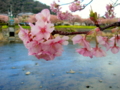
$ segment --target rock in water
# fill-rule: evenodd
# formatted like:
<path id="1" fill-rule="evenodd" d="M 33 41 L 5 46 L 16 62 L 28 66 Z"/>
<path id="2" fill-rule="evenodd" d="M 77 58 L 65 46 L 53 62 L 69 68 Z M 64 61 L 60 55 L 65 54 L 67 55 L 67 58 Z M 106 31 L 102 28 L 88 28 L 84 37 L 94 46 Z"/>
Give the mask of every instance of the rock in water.
<path id="1" fill-rule="evenodd" d="M 12 67 L 12 69 L 16 69 L 16 67 Z"/>
<path id="2" fill-rule="evenodd" d="M 69 72 L 67 71 L 66 73 L 69 73 L 74 74 L 76 72 L 71 69 Z"/>
<path id="3" fill-rule="evenodd" d="M 26 72 L 26 75 L 28 75 L 32 72 L 27 71 L 29 72 Z"/>

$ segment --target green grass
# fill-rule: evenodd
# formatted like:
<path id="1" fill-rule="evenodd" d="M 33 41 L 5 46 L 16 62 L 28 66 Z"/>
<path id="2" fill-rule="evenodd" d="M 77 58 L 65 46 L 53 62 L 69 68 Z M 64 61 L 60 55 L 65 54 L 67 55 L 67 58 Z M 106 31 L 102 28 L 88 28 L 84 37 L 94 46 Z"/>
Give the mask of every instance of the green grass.
<path id="1" fill-rule="evenodd" d="M 64 28 L 68 28 L 81 29 L 93 29 L 97 27 L 95 26 L 55 26 L 56 29 Z"/>
<path id="2" fill-rule="evenodd" d="M 9 26 L 6 25 L 2 26 L 2 29 L 7 29 L 8 27 Z M 21 26 L 25 29 L 30 29 L 30 26 Z M 17 29 L 19 29 L 19 26 L 17 25 L 14 27 Z"/>
<path id="3" fill-rule="evenodd" d="M 1 29 L 4 29 L 9 28 L 7 27 L 9 26 L 5 25 L 1 27 L 3 28 Z"/>
<path id="4" fill-rule="evenodd" d="M 22 26 L 22 28 L 26 29 L 30 29 L 30 26 Z M 15 26 L 15 28 L 19 29 L 19 26 Z"/>
<path id="5" fill-rule="evenodd" d="M 55 26 L 56 29 L 63 28 L 68 28 L 81 29 L 92 29 L 97 27 L 93 26 Z M 26 29 L 30 29 L 30 26 L 21 26 Z M 4 29 L 9 28 L 7 27 L 9 26 L 5 25 L 1 27 Z M 18 24 L 17 26 L 16 24 L 15 28 L 19 28 Z"/>

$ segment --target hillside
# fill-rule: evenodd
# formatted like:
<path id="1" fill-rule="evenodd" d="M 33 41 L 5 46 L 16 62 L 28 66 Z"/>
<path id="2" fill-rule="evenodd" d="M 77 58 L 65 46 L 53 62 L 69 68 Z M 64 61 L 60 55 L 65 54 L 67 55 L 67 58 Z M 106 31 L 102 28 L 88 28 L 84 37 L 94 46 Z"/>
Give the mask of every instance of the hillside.
<path id="1" fill-rule="evenodd" d="M 46 5 L 39 2 L 40 1 L 28 0 L 0 0 L 0 13 L 2 13 L 7 14 L 9 9 L 10 9 L 10 6 L 12 6 L 12 10 L 14 15 L 16 16 L 18 13 L 24 12 L 28 12 L 37 13 L 41 11 L 42 9 L 47 8 L 49 9 L 49 6 Z"/>

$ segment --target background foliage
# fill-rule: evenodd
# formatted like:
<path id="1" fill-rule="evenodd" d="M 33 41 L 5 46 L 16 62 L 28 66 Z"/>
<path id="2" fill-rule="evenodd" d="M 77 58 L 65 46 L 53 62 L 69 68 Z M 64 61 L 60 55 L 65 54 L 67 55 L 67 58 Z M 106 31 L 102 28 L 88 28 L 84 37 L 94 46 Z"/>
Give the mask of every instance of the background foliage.
<path id="1" fill-rule="evenodd" d="M 37 13 L 41 11 L 42 9 L 46 8 L 50 9 L 48 8 L 50 7 L 45 4 L 40 3 L 39 1 L 29 0 L 0 0 L 0 13 L 2 13 L 7 14 L 10 7 L 12 4 L 13 15 L 15 15 L 15 16 L 19 13 L 24 12 L 28 12 Z"/>

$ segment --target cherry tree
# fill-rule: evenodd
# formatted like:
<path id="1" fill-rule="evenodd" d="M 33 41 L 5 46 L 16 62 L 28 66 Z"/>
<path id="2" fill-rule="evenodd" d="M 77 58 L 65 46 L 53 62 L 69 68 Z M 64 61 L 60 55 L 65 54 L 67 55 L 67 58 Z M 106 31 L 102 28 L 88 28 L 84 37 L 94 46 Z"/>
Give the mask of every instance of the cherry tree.
<path id="1" fill-rule="evenodd" d="M 63 21 L 59 19 L 58 19 L 56 15 L 50 15 L 50 19 L 51 23 L 52 23 L 56 24 L 61 22 L 62 24 Z"/>
<path id="2" fill-rule="evenodd" d="M 27 18 L 26 22 L 33 23 L 37 22 L 36 21 L 35 14 L 32 15 L 31 15 Z"/>
<path id="3" fill-rule="evenodd" d="M 0 23 L 7 23 L 8 19 L 8 16 L 6 15 L 0 15 Z"/>
<path id="4" fill-rule="evenodd" d="M 8 16 L 4 15 L 0 15 L 0 32 L 2 29 L 2 25 L 4 25 L 8 23 Z"/>
<path id="5" fill-rule="evenodd" d="M 71 23 L 74 25 L 75 22 L 79 22 L 78 23 L 82 21 L 81 17 L 78 15 L 73 15 L 73 18 L 74 19 L 70 20 L 70 24 Z"/>
<path id="6" fill-rule="evenodd" d="M 101 26 L 100 25 L 99 15 L 91 9 L 90 12 L 90 19 L 94 24 L 96 27 L 95 29 L 88 31 L 71 32 L 67 32 L 59 31 L 55 30 L 54 25 L 50 20 L 50 11 L 47 9 L 43 9 L 40 13 L 36 14 L 35 17 L 36 20 L 34 24 L 30 23 L 29 24 L 31 28 L 31 31 L 24 29 L 20 26 L 20 31 L 18 35 L 23 42 L 25 46 L 28 50 L 28 54 L 36 57 L 39 59 L 52 60 L 56 57 L 61 55 L 63 51 L 63 45 L 68 45 L 69 41 L 68 43 L 69 38 L 68 35 L 74 35 L 74 36 L 71 41 L 74 43 L 72 44 L 78 44 L 83 47 L 76 49 L 76 52 L 83 56 L 92 58 L 95 57 L 103 57 L 107 55 L 106 52 L 107 51 L 109 50 L 114 54 L 118 53 L 120 49 L 120 30 L 119 28 L 120 24 L 119 20 L 116 22 L 103 27 Z M 57 18 L 61 20 L 71 20 L 73 19 L 73 15 L 69 12 L 68 11 L 64 12 L 61 11 L 62 5 L 57 4 L 55 1 L 54 1 L 51 5 L 50 9 L 57 14 Z M 76 0 L 75 1 L 68 3 L 67 4 L 72 12 L 79 11 L 83 10 L 86 6 L 90 4 L 93 0 L 92 0 L 86 4 L 82 5 L 81 2 L 85 0 L 80 1 Z M 105 18 L 110 18 L 110 19 L 115 17 L 114 8 L 120 4 L 116 2 L 119 1 L 117 0 L 116 1 L 115 3 L 111 4 L 108 4 L 106 7 L 107 11 L 105 13 Z M 112 28 L 111 31 L 111 32 L 115 34 L 111 37 L 103 36 L 102 34 L 105 29 L 107 29 L 108 28 Z M 90 42 L 87 37 L 90 35 L 92 35 L 94 36 L 95 46 L 91 46 L 91 42 Z M 102 46 L 106 48 L 106 50 L 103 49 Z M 56 34 L 60 34 L 58 35 L 56 37 Z M 58 36 L 61 35 L 63 36 Z"/>

